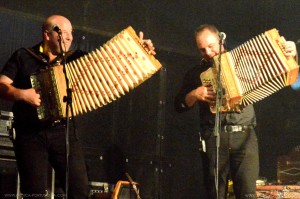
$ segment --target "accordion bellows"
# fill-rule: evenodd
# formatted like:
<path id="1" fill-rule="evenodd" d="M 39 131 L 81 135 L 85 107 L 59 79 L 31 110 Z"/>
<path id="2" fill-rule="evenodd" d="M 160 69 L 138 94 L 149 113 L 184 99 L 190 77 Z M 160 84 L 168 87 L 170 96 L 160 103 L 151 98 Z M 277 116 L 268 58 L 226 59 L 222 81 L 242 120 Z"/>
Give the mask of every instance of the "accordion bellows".
<path id="1" fill-rule="evenodd" d="M 145 45 L 141 43 L 133 28 L 129 26 L 111 39 L 102 46 L 82 57 L 74 61 L 67 63 L 66 68 L 66 73 L 69 80 L 69 86 L 72 91 L 72 107 L 74 116 L 95 110 L 115 100 L 136 87 L 149 78 L 161 68 L 160 62 L 152 55 L 150 51 Z M 37 109 L 39 120 L 54 120 L 61 119 L 66 117 L 66 104 L 63 99 L 66 95 L 66 84 L 65 77 L 63 73 L 63 66 L 55 66 L 31 76 L 32 87 L 41 91 L 42 104 Z"/>
<path id="2" fill-rule="evenodd" d="M 284 53 L 284 44 L 285 40 L 281 37 L 276 29 L 272 29 L 257 36 L 228 52 L 221 54 L 221 63 L 219 63 L 219 56 L 214 57 L 214 67 L 210 68 L 206 71 L 199 75 L 203 85 L 211 84 L 215 90 L 217 87 L 217 74 L 219 65 L 221 65 L 221 82 L 224 92 L 221 109 L 222 112 L 237 111 L 248 105 L 263 99 L 268 96 L 293 83 L 297 80 L 299 67 L 295 59 L 286 57 Z M 211 105 L 211 111 L 215 112 L 216 107 Z"/>

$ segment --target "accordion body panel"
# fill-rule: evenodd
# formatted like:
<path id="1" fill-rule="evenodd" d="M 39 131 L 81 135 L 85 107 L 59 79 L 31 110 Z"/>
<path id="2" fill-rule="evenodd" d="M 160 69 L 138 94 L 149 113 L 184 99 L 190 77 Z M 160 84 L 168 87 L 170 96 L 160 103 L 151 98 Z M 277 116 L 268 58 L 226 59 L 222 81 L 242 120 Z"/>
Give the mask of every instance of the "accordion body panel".
<path id="1" fill-rule="evenodd" d="M 238 111 L 247 105 L 252 104 L 262 99 L 293 83 L 297 80 L 298 76 L 299 67 L 296 61 L 292 58 L 286 58 L 284 54 L 284 42 L 285 42 L 276 29 L 272 29 L 250 40 L 230 51 L 214 57 L 214 70 L 209 69 L 201 74 L 200 77 L 203 85 L 211 84 L 216 91 L 217 85 L 217 75 L 219 66 L 221 65 L 221 83 L 224 91 L 221 109 L 222 112 L 234 111 Z M 215 112 L 216 107 L 211 105 L 211 111 Z"/>
<path id="2" fill-rule="evenodd" d="M 140 41 L 134 30 L 130 26 L 123 30 L 102 46 L 95 50 L 73 61 L 66 64 L 66 74 L 69 81 L 69 86 L 72 91 L 72 108 L 74 116 L 95 110 L 110 103 L 135 88 L 149 78 L 161 68 L 160 62 L 152 55 L 150 50 Z M 54 120 L 61 119 L 66 117 L 66 104 L 63 102 L 66 95 L 66 84 L 65 77 L 62 66 L 56 66 L 40 72 L 31 76 L 32 86 L 41 92 L 42 105 L 37 109 L 39 120 Z"/>
<path id="3" fill-rule="evenodd" d="M 60 65 L 43 70 L 38 73 L 33 75 L 30 77 L 32 86 L 40 94 L 42 101 L 41 105 L 37 109 L 38 118 L 41 120 L 52 120 L 54 121 L 62 118 L 66 115 L 65 113 L 66 109 L 66 105 L 64 102 L 64 98 L 66 95 L 66 82 L 65 77 L 63 74 L 63 67 L 64 66 Z"/>

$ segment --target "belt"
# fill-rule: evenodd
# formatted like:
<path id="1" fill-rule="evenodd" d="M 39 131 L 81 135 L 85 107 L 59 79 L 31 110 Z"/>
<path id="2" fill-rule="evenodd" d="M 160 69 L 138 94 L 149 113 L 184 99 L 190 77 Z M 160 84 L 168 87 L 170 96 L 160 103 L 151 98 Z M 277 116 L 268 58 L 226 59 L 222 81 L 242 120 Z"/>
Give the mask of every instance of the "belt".
<path id="1" fill-rule="evenodd" d="M 67 122 L 66 121 L 65 119 L 60 119 L 62 120 L 56 120 L 52 122 L 51 123 L 51 127 L 55 127 L 58 126 L 63 125 Z"/>
<path id="2" fill-rule="evenodd" d="M 248 125 L 225 125 L 224 128 L 225 132 L 230 132 L 228 133 L 237 132 L 244 132 L 248 130 L 253 128 L 253 126 L 251 125 L 246 126 Z"/>
<path id="3" fill-rule="evenodd" d="M 53 121 L 44 121 L 40 123 L 41 127 L 51 128 L 65 125 L 66 123 L 66 119 L 64 118 L 65 119 L 61 119 Z M 70 117 L 70 121 L 71 123 L 71 119 Z"/>

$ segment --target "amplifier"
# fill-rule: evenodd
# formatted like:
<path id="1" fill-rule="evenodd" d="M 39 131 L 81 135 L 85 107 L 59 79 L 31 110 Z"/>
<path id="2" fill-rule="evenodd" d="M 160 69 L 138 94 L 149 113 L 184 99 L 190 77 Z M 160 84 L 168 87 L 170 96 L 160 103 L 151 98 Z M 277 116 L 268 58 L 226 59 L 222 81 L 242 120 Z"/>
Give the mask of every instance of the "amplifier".
<path id="1" fill-rule="evenodd" d="M 90 192 L 89 195 L 91 199 L 111 199 L 112 193 L 114 189 L 114 186 L 115 185 L 104 182 L 100 182 L 90 181 L 89 184 L 90 188 Z"/>
<path id="2" fill-rule="evenodd" d="M 126 181 L 118 181 L 116 185 L 108 184 L 110 183 L 96 182 L 89 182 L 90 186 L 90 198 L 93 199 L 138 199 L 138 197 L 130 182 Z M 135 182 L 134 183 L 135 185 L 139 185 Z"/>
<path id="3" fill-rule="evenodd" d="M 16 138 L 15 137 L 14 130 L 12 127 L 13 117 L 13 113 L 11 112 L 4 111 L 0 111 L 0 159 L 3 160 L 13 160 L 15 159 L 15 155 L 14 153 L 12 139 Z"/>
<path id="4" fill-rule="evenodd" d="M 12 127 L 13 118 L 13 114 L 12 112 L 4 111 L 1 110 L 0 113 L 0 136 L 6 137 L 10 137 L 11 136 L 11 132 L 10 134 Z"/>

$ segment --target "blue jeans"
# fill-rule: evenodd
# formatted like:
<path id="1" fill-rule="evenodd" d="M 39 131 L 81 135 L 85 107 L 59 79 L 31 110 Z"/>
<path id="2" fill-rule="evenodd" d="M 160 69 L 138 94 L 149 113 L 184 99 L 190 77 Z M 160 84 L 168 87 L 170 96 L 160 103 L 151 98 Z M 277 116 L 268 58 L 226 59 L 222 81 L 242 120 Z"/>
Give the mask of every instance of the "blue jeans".
<path id="1" fill-rule="evenodd" d="M 66 160 L 65 129 L 64 125 L 59 125 L 61 126 L 51 127 L 38 132 L 34 132 L 22 129 L 16 129 L 16 138 L 14 142 L 14 146 L 18 168 L 20 176 L 20 188 L 24 198 L 45 198 L 46 194 L 50 194 L 46 192 L 47 187 L 48 169 L 50 164 L 55 170 L 55 177 L 59 182 L 63 190 L 65 190 L 66 174 Z M 89 191 L 86 167 L 82 150 L 79 142 L 73 132 L 72 129 L 69 134 L 69 186 L 68 198 L 77 199 L 81 199 L 88 198 L 88 191 Z M 61 195 L 57 197 L 64 197 Z"/>

